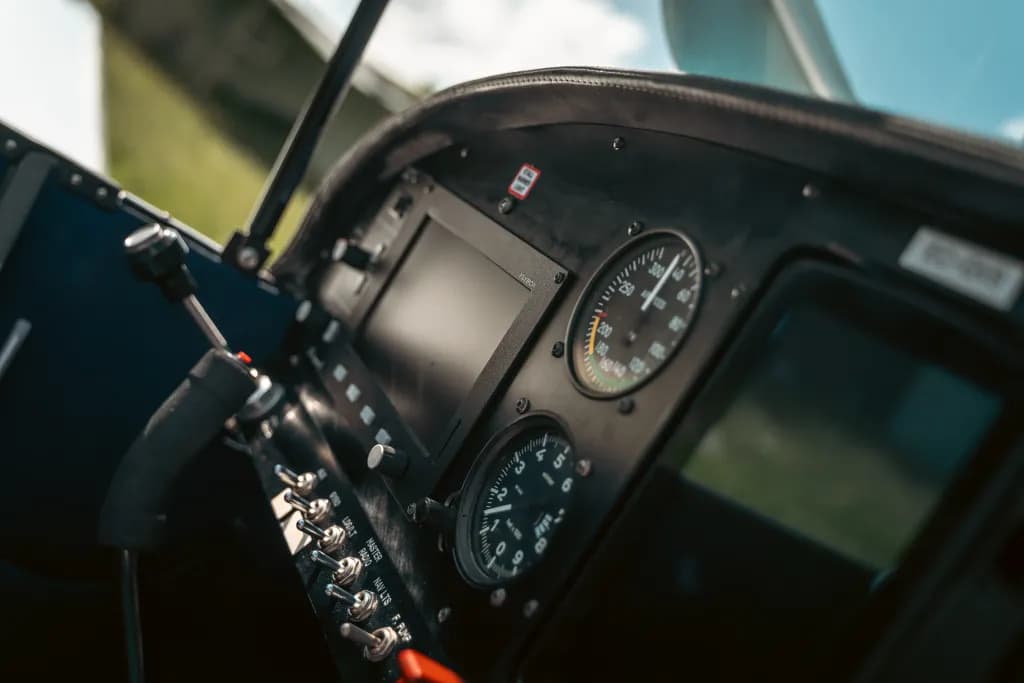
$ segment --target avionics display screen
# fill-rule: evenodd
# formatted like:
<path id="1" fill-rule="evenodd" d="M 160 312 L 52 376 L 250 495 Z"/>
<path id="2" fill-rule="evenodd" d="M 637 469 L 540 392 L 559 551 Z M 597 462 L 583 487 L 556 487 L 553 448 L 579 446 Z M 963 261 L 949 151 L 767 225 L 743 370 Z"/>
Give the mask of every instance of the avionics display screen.
<path id="1" fill-rule="evenodd" d="M 1001 411 L 1001 398 L 964 377 L 923 360 L 842 318 L 813 304 L 791 309 L 780 321 L 720 419 L 704 435 L 682 471 L 687 478 L 847 555 L 879 569 L 893 566 L 967 456 L 974 451 Z"/>
<path id="2" fill-rule="evenodd" d="M 436 455 L 445 442 L 449 422 L 531 295 L 528 289 L 475 248 L 432 219 L 428 220 L 366 323 L 361 350 L 365 361 L 398 411 L 429 452 Z"/>

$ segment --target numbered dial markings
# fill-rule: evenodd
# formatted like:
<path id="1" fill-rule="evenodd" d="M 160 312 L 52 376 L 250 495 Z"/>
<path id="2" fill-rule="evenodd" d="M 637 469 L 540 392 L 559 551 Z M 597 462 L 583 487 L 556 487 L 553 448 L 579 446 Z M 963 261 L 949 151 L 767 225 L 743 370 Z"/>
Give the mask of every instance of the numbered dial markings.
<path id="1" fill-rule="evenodd" d="M 696 250 L 689 240 L 675 232 L 656 232 L 634 241 L 610 260 L 592 282 L 577 308 L 570 331 L 570 361 L 574 377 L 581 388 L 593 395 L 614 396 L 633 390 L 657 372 L 683 340 L 695 315 L 700 297 L 702 278 L 700 259 Z"/>
<path id="2" fill-rule="evenodd" d="M 518 577 L 538 563 L 545 554 L 553 537 L 565 517 L 575 484 L 572 446 L 564 435 L 555 428 L 534 428 L 520 433 L 507 441 L 489 464 L 471 503 L 471 516 L 467 528 L 472 555 L 473 573 L 478 583 L 498 583 Z"/>

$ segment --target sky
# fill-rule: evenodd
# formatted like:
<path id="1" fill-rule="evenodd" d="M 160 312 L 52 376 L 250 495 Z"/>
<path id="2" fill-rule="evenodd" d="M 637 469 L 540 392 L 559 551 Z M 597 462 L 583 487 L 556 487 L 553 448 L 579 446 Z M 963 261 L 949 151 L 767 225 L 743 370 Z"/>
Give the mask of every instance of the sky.
<path id="1" fill-rule="evenodd" d="M 866 105 L 988 135 L 1024 141 L 1024 80 L 1018 75 L 1024 62 L 1024 0 L 815 0 L 858 99 Z M 661 23 L 661 0 L 392 0 L 368 49 L 367 60 L 391 78 L 417 91 L 434 90 L 470 79 L 520 69 L 560 65 L 613 66 L 646 70 L 678 70 L 671 57 Z M 319 15 L 322 27 L 337 40 L 355 6 L 355 0 L 286 0 Z"/>
<path id="2" fill-rule="evenodd" d="M 1024 144 L 1024 80 L 1019 76 L 1024 60 L 1024 0 L 815 0 L 858 100 L 868 106 L 904 114 Z M 390 78 L 416 92 L 429 92 L 467 80 L 515 70 L 563 65 L 590 65 L 666 71 L 676 71 L 661 24 L 661 0 L 392 0 L 368 49 L 367 60 Z M 94 10 L 83 0 L 0 0 L 0 22 L 6 33 L 0 44 L 0 119 L 56 147 L 92 169 L 103 171 L 105 164 L 104 121 L 102 109 L 101 26 Z M 302 7 L 331 38 L 338 40 L 357 0 L 272 0 Z"/>
<path id="3" fill-rule="evenodd" d="M 80 0 L 0 0 L 0 25 L 5 30 L 0 46 L 0 119 L 27 134 L 58 149 L 92 170 L 104 172 L 106 157 L 102 106 L 101 33 L 100 21 L 92 7 Z"/>
<path id="4" fill-rule="evenodd" d="M 1024 0 L 818 0 L 818 5 L 857 97 L 867 104 L 941 122 L 951 126 L 990 135 L 1002 135 L 1024 143 Z"/>

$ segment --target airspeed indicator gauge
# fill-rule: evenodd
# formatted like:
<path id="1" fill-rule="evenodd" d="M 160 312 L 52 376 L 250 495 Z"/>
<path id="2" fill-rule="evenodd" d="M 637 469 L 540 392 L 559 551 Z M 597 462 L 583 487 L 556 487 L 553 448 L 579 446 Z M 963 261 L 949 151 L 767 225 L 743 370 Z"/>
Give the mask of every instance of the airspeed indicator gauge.
<path id="1" fill-rule="evenodd" d="M 608 260 L 589 284 L 574 313 L 569 331 L 569 365 L 577 387 L 590 396 L 608 398 L 632 391 L 655 375 L 678 348 L 691 326 L 700 300 L 702 276 L 699 254 L 691 241 L 680 233 L 669 231 L 654 231 L 629 242 Z"/>

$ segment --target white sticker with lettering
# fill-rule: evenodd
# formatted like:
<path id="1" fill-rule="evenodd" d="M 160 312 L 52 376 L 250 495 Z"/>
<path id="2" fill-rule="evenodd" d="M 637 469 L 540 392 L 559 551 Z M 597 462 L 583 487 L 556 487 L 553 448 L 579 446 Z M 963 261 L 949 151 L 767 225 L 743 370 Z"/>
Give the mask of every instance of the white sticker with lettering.
<path id="1" fill-rule="evenodd" d="M 1017 300 L 1024 285 L 1024 263 L 1013 258 L 948 235 L 926 226 L 921 226 L 900 256 L 899 264 L 904 268 L 982 303 L 1003 311 L 1010 310 Z"/>
<path id="2" fill-rule="evenodd" d="M 290 551 L 294 555 L 306 546 L 310 541 L 310 537 L 298 530 L 296 523 L 301 518 L 301 514 L 294 510 L 281 524 L 282 531 Z"/>
<path id="3" fill-rule="evenodd" d="M 273 512 L 276 518 L 280 520 L 291 514 L 293 510 L 290 504 L 284 500 L 284 495 L 285 491 L 283 490 L 271 499 L 271 504 Z"/>
<path id="4" fill-rule="evenodd" d="M 541 172 L 538 168 L 528 163 L 524 163 L 519 170 L 508 188 L 509 194 L 521 200 L 525 200 L 528 196 L 536 184 Z"/>

